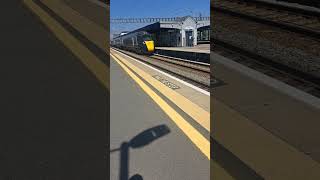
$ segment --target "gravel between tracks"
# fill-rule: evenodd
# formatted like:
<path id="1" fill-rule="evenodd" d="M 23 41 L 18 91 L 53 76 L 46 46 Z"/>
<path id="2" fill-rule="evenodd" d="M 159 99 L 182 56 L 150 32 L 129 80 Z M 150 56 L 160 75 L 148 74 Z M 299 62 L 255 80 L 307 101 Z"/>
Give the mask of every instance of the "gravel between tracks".
<path id="1" fill-rule="evenodd" d="M 217 12 L 215 12 L 212 20 L 213 24 L 212 35 L 213 38 L 254 53 L 272 60 L 286 65 L 290 67 L 312 75 L 316 77 L 320 78 L 320 40 L 304 36 L 304 35 L 283 30 L 279 28 L 246 20 L 240 18 Z"/>

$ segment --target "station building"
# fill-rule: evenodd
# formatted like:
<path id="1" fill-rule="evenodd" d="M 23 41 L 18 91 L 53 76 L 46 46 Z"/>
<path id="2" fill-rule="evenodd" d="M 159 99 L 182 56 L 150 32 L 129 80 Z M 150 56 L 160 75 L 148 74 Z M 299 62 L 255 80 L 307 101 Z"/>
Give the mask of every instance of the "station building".
<path id="1" fill-rule="evenodd" d="M 198 44 L 198 42 L 201 43 L 205 42 L 208 43 L 210 42 L 210 20 L 206 19 L 207 20 L 196 20 L 190 16 L 184 16 L 186 17 L 177 18 L 172 21 L 160 21 L 146 26 L 134 31 L 147 31 L 152 35 L 155 42 L 155 46 L 160 47 L 179 47 L 194 46 Z"/>
<path id="2" fill-rule="evenodd" d="M 209 45 L 210 41 L 210 25 L 206 26 L 202 26 L 198 28 L 197 29 L 197 44 L 208 43 Z"/>

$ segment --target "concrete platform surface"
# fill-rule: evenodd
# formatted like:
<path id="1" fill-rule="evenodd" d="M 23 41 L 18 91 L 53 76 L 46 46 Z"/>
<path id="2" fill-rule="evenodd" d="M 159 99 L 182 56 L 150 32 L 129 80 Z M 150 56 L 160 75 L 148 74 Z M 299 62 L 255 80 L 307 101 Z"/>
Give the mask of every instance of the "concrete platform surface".
<path id="1" fill-rule="evenodd" d="M 194 52 L 201 53 L 205 53 L 209 54 L 210 52 L 210 44 L 201 44 L 191 47 L 156 47 L 155 49 L 171 50 L 176 51 Z"/>
<path id="2" fill-rule="evenodd" d="M 110 157 L 110 180 L 116 180 L 124 176 L 132 177 L 133 175 L 137 174 L 143 177 L 143 179 L 157 179 L 161 180 L 182 179 L 193 179 L 206 180 L 210 179 L 210 162 L 208 158 L 201 153 L 201 152 L 175 123 L 153 100 L 141 88 L 112 57 L 111 60 L 111 123 L 110 143 L 111 148 Z M 169 132 L 163 132 L 163 136 L 148 144 L 147 132 L 153 128 L 157 128 L 159 125 L 167 128 Z M 139 139 L 141 147 L 137 148 L 133 145 L 126 148 L 125 142 L 131 143 L 132 139 Z M 127 62 L 130 58 L 123 57 Z M 174 106 L 174 110 L 181 112 Z M 152 88 L 157 94 L 157 90 Z M 140 132 L 142 135 L 137 136 Z"/>

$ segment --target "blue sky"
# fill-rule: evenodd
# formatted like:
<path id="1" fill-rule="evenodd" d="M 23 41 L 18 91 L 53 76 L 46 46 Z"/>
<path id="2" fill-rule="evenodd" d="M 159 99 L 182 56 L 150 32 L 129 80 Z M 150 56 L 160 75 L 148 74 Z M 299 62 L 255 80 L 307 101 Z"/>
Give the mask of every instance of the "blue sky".
<path id="1" fill-rule="evenodd" d="M 173 17 L 190 15 L 193 16 L 199 16 L 200 12 L 204 16 L 210 16 L 210 0 L 110 0 L 110 18 L 127 18 L 160 17 Z M 148 24 L 111 24 L 111 33 L 117 33 L 120 31 L 128 31 L 136 29 L 143 26 Z"/>

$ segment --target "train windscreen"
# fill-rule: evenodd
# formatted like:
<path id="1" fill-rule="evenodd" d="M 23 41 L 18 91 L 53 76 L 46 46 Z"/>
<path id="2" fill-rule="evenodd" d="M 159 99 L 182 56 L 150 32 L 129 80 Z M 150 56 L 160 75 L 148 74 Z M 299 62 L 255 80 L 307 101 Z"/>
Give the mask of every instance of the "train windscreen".
<path id="1" fill-rule="evenodd" d="M 148 34 L 144 34 L 143 36 L 143 40 L 146 41 L 151 41 L 152 39 L 150 35 Z"/>

